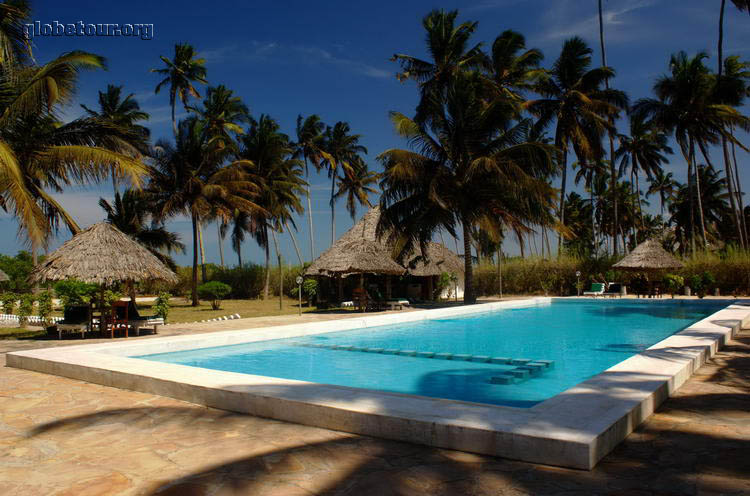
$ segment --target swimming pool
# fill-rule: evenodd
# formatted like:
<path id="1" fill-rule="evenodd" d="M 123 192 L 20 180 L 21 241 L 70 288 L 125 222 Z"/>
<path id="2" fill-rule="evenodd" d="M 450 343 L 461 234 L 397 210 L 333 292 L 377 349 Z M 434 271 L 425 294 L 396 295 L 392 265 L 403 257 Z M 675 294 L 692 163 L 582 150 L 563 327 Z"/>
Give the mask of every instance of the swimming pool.
<path id="1" fill-rule="evenodd" d="M 674 301 L 668 300 L 611 301 L 538 297 L 477 305 L 384 314 L 353 314 L 351 318 L 247 329 L 36 349 L 6 354 L 6 365 L 110 386 L 156 394 L 216 408 L 341 431 L 574 468 L 591 469 L 682 384 L 740 328 L 750 329 L 750 300 Z M 268 367 L 256 373 L 236 372 L 134 357 L 163 355 L 175 358 L 187 352 L 216 353 L 251 350 L 251 360 L 273 358 Z M 521 351 L 526 359 L 537 359 L 536 375 L 503 384 L 491 383 L 505 371 L 532 364 L 493 363 L 492 358 L 514 359 Z M 319 378 L 337 376 L 375 382 L 375 389 L 280 377 L 285 367 L 298 377 Z M 433 353 L 448 333 L 458 356 L 425 358 L 410 355 Z M 487 319 L 505 323 L 502 330 L 491 331 L 469 323 Z M 423 366 L 438 367 L 439 373 L 426 372 L 405 378 L 402 370 L 414 372 L 417 358 Z M 397 357 L 375 352 L 381 342 L 393 346 L 388 353 L 403 352 Z M 297 358 L 280 359 L 279 348 Z M 457 393 L 471 401 L 441 397 Z M 484 332 L 495 337 L 476 340 Z M 328 354 L 328 361 L 314 358 Z M 569 325 L 578 320 L 586 325 Z M 493 349 L 481 347 L 491 342 Z"/>
<path id="2" fill-rule="evenodd" d="M 308 336 L 134 357 L 168 363 L 311 382 L 514 407 L 532 407 L 636 354 L 726 305 L 668 300 L 651 304 L 629 301 L 558 301 L 547 304 L 513 309 L 502 309 L 478 314 Z"/>

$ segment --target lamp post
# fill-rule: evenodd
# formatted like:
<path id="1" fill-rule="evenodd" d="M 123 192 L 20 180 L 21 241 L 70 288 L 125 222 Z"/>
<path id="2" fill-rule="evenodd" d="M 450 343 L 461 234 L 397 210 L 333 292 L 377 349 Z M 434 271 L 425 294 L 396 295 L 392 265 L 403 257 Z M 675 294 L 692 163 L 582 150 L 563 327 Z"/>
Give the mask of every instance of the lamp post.
<path id="1" fill-rule="evenodd" d="M 298 285 L 299 302 L 298 311 L 299 316 L 301 316 L 302 300 L 302 289 L 303 277 L 301 276 L 297 276 L 296 281 Z"/>
<path id="2" fill-rule="evenodd" d="M 581 272 L 577 270 L 575 274 L 577 279 L 577 285 L 576 283 L 577 292 L 577 296 L 580 297 L 580 283 L 579 279 L 580 279 Z"/>

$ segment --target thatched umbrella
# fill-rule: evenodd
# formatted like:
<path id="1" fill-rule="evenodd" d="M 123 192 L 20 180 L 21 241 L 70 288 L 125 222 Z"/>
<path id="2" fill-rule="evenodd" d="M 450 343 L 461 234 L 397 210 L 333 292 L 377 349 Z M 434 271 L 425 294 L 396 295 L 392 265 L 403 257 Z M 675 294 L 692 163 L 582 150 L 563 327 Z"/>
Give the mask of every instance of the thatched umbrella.
<path id="1" fill-rule="evenodd" d="M 380 244 L 367 240 L 362 239 L 335 243 L 330 249 L 325 252 L 309 266 L 305 273 L 309 275 L 338 276 L 344 276 L 352 274 L 362 274 L 369 273 L 373 274 L 402 275 L 406 270 L 394 261 L 386 250 Z"/>
<path id="2" fill-rule="evenodd" d="M 9 276 L 1 270 L 0 271 L 0 282 L 5 282 L 10 280 Z"/>
<path id="3" fill-rule="evenodd" d="M 654 239 L 650 239 L 640 244 L 630 253 L 612 267 L 616 269 L 625 270 L 634 272 L 657 273 L 672 269 L 678 269 L 684 267 L 684 264 L 670 254 L 661 246 L 660 242 Z M 647 277 L 650 295 L 652 292 L 653 280 Z"/>
<path id="4" fill-rule="evenodd" d="M 178 277 L 146 248 L 108 223 L 103 222 L 94 225 L 75 235 L 47 257 L 44 262 L 35 268 L 30 277 L 31 282 L 36 283 L 73 279 L 103 286 L 109 286 L 122 282 L 135 282 L 149 280 L 161 280 L 173 283 L 178 282 Z"/>
<path id="5" fill-rule="evenodd" d="M 419 277 L 439 276 L 447 272 L 462 277 L 465 269 L 464 262 L 460 257 L 440 243 L 428 242 L 424 255 L 418 246 L 416 252 L 405 265 L 407 269 L 408 274 Z"/>
<path id="6" fill-rule="evenodd" d="M 612 268 L 635 271 L 652 272 L 657 271 L 682 268 L 685 265 L 666 251 L 657 240 L 652 239 L 639 244 L 634 250 L 613 266 Z"/>
<path id="7" fill-rule="evenodd" d="M 92 226 L 75 235 L 47 257 L 44 262 L 34 269 L 30 277 L 31 283 L 38 283 L 74 279 L 100 286 L 100 311 L 104 310 L 104 289 L 117 283 L 131 283 L 150 280 L 160 280 L 176 284 L 178 277 L 146 248 L 108 223 L 103 222 Z M 100 320 L 100 326 L 103 332 L 105 321 L 103 313 Z"/>

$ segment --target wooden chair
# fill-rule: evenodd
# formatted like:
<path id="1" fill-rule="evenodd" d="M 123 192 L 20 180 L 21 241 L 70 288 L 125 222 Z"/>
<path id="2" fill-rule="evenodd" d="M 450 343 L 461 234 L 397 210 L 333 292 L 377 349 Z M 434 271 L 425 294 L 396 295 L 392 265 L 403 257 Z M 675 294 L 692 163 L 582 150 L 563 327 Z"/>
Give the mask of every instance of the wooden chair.
<path id="1" fill-rule="evenodd" d="M 113 338 L 116 330 L 123 330 L 126 338 L 128 337 L 129 322 L 128 321 L 128 301 L 117 301 L 112 304 L 110 319 L 107 326 L 110 332 L 110 338 Z"/>

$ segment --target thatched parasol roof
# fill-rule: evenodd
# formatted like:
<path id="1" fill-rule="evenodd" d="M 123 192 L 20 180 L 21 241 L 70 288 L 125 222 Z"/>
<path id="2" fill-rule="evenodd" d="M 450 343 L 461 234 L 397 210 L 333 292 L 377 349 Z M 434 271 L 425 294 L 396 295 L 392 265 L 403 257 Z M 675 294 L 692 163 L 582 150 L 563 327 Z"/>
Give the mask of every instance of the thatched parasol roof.
<path id="1" fill-rule="evenodd" d="M 393 259 L 391 246 L 383 239 L 377 237 L 376 231 L 380 216 L 380 208 L 376 206 L 370 210 L 350 229 L 339 238 L 330 249 L 323 253 L 306 271 L 306 275 L 326 275 L 358 273 L 362 272 L 380 274 L 400 275 L 406 272 L 415 276 L 436 276 L 444 272 L 452 272 L 463 276 L 463 263 L 459 257 L 441 244 L 429 243 L 424 257 L 419 249 L 409 258 L 409 262 L 402 266 Z"/>
<path id="2" fill-rule="evenodd" d="M 8 275 L 1 270 L 0 271 L 0 282 L 9 281 L 10 279 Z"/>
<path id="3" fill-rule="evenodd" d="M 666 251 L 657 240 L 652 239 L 639 244 L 634 250 L 613 266 L 612 268 L 639 271 L 651 271 L 682 268 L 685 265 Z"/>
<path id="4" fill-rule="evenodd" d="M 344 275 L 356 273 L 368 273 L 392 275 L 401 275 L 405 272 L 404 268 L 395 262 L 383 248 L 380 244 L 371 241 L 360 239 L 361 240 L 338 241 L 328 250 L 312 263 L 306 271 L 307 275 Z"/>
<path id="5" fill-rule="evenodd" d="M 163 280 L 169 282 L 177 282 L 178 277 L 147 249 L 108 223 L 98 223 L 77 234 L 48 256 L 43 263 L 36 267 L 29 278 L 33 282 L 57 281 L 74 278 L 89 283 L 108 285 L 119 282 L 151 280 Z"/>

